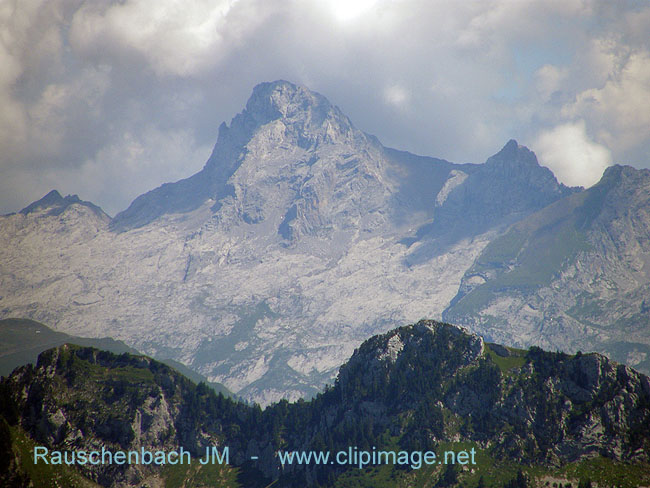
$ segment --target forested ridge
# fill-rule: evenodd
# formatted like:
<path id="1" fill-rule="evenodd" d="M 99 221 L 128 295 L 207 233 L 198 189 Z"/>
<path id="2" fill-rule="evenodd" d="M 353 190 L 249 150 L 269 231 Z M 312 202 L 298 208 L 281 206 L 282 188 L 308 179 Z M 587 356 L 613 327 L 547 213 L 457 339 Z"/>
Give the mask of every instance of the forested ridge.
<path id="1" fill-rule="evenodd" d="M 586 484 L 585 463 L 602 462 L 606 473 L 615 473 L 624 464 L 630 474 L 616 479 L 622 485 L 650 479 L 650 381 L 638 372 L 596 354 L 568 354 L 547 352 L 535 347 L 525 351 L 484 343 L 481 338 L 453 325 L 424 320 L 366 340 L 342 368 L 335 383 L 309 401 L 281 401 L 264 409 L 222 396 L 203 383 L 196 385 L 166 365 L 143 356 L 121 355 L 67 344 L 41 354 L 37 364 L 22 367 L 0 382 L 1 447 L 9 460 L 4 480 L 19 485 L 30 477 L 27 462 L 16 447 L 19 440 L 62 450 L 94 449 L 103 446 L 116 450 L 145 448 L 167 450 L 183 447 L 199 459 L 207 446 L 229 446 L 230 465 L 213 474 L 226 486 L 265 486 L 275 480 L 277 486 L 465 486 L 532 486 L 554 473 Z M 434 465 L 415 470 L 408 466 L 371 466 L 361 470 L 351 466 L 279 465 L 276 451 L 340 451 L 354 446 L 358 450 L 432 451 L 476 449 L 477 465 Z M 169 482 L 191 475 L 162 468 L 134 466 L 75 466 L 83 477 L 104 486 L 143 486 L 142 481 L 157 476 Z"/>

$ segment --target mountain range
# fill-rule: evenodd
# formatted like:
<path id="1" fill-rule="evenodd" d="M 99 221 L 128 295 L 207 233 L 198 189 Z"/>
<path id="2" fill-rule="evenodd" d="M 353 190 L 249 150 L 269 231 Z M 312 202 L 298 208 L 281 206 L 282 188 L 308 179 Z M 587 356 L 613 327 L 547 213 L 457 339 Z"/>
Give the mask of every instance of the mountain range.
<path id="1" fill-rule="evenodd" d="M 547 347 L 563 348 L 563 342 L 573 349 L 598 350 L 644 371 L 650 370 L 649 342 L 650 308 L 650 170 L 637 170 L 628 166 L 614 166 L 607 169 L 601 180 L 593 187 L 554 203 L 512 226 L 506 233 L 490 243 L 464 275 L 458 294 L 444 314 L 445 319 L 468 326 L 493 340 L 502 340 L 516 334 L 518 344 L 541 344 Z"/>
<path id="2" fill-rule="evenodd" d="M 301 487 L 353 487 L 548 486 L 552 483 L 626 487 L 645 486 L 650 482 L 650 381 L 648 377 L 597 354 L 550 353 L 534 346 L 526 352 L 487 342 L 459 327 L 432 321 L 421 321 L 414 325 L 401 327 L 365 341 L 340 369 L 336 383 L 311 400 L 291 403 L 284 400 L 263 410 L 215 394 L 204 384 L 194 384 L 170 368 L 145 356 L 121 355 L 67 344 L 40 354 L 37 365 L 22 366 L 0 382 L 0 482 L 5 486 L 71 486 L 142 487 L 146 486 Z M 36 445 L 51 452 L 134 451 L 189 451 L 194 462 L 176 465 L 114 464 L 49 464 L 33 462 Z M 441 462 L 418 464 L 416 457 L 401 463 L 335 465 L 331 463 L 281 463 L 277 451 L 347 452 L 355 451 L 436 452 Z M 210 445 L 229 452 L 227 465 L 198 463 Z"/>
<path id="3" fill-rule="evenodd" d="M 460 323 L 492 340 L 520 347 L 535 345 L 568 351 L 598 350 L 647 372 L 650 368 L 648 323 L 648 222 L 650 173 L 619 165 L 608 169 L 599 183 L 588 190 L 563 186 L 531 151 L 512 140 L 482 164 L 458 164 L 384 147 L 376 138 L 357 129 L 346 116 L 323 96 L 283 80 L 256 86 L 243 111 L 219 129 L 216 145 L 203 170 L 189 178 L 162 186 L 136 198 L 128 208 L 112 218 L 95 205 L 54 191 L 17 213 L 0 217 L 0 318 L 22 317 L 40 321 L 64 333 L 93 337 L 110 336 L 154 357 L 175 359 L 242 396 L 263 403 L 312 395 L 333 379 L 338 368 L 367 337 L 424 317 Z"/>

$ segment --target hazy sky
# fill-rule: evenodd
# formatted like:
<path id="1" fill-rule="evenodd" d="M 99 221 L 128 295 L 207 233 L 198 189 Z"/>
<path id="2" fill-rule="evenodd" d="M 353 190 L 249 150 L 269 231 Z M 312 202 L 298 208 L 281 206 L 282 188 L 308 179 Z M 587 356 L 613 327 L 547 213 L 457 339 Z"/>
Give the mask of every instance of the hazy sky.
<path id="1" fill-rule="evenodd" d="M 384 145 L 459 162 L 483 162 L 512 138 L 529 147 L 565 184 L 589 186 L 597 181 L 606 165 L 621 163 L 650 168 L 650 2 L 615 0 L 103 0 L 0 0 L 0 213 L 16 211 L 54 188 L 97 203 L 112 215 L 128 206 L 132 198 L 161 184 L 188 176 L 201 169 L 215 142 L 219 123 L 229 120 L 241 110 L 256 83 L 284 78 L 319 91 L 342 109 L 359 129 L 377 135 Z"/>

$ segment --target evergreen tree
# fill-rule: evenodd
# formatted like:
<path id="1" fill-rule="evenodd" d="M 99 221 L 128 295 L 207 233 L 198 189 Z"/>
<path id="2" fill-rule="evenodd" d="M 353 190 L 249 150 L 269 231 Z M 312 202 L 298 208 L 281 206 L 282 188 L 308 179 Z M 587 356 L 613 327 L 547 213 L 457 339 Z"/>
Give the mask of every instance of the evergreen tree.
<path id="1" fill-rule="evenodd" d="M 529 484 L 526 476 L 520 468 L 515 478 L 508 482 L 504 484 L 504 488 L 529 488 Z"/>
<path id="2" fill-rule="evenodd" d="M 439 488 L 443 488 L 455 486 L 458 482 L 458 472 L 456 466 L 452 464 L 447 464 L 444 468 L 436 486 Z"/>

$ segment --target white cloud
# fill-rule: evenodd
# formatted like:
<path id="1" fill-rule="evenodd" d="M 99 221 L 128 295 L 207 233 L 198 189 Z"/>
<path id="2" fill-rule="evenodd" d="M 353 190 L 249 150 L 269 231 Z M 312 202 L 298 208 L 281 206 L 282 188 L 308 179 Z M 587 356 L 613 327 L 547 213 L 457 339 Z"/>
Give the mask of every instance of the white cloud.
<path id="1" fill-rule="evenodd" d="M 71 41 L 76 48 L 93 56 L 101 55 L 102 51 L 115 50 L 111 54 L 118 56 L 141 54 L 158 74 L 183 76 L 192 75 L 209 68 L 226 56 L 233 47 L 264 20 L 266 9 L 258 2 L 256 12 L 251 12 L 246 5 L 239 5 L 239 0 L 130 0 L 105 6 L 90 2 L 76 12 L 71 25 Z"/>
<path id="2" fill-rule="evenodd" d="M 384 98 L 385 102 L 391 105 L 398 107 L 402 107 L 409 101 L 410 97 L 408 90 L 403 87 L 399 85 L 391 85 L 386 87 L 384 91 Z"/>
<path id="3" fill-rule="evenodd" d="M 568 68 L 560 68 L 556 66 L 548 64 L 546 64 L 538 69 L 535 75 L 536 88 L 544 100 L 550 99 L 554 94 L 562 89 L 562 86 L 568 74 Z"/>
<path id="4" fill-rule="evenodd" d="M 562 112 L 565 116 L 586 118 L 597 133 L 599 139 L 616 151 L 623 152 L 635 146 L 649 142 L 650 136 L 650 54 L 646 52 L 634 52 L 618 65 L 612 61 L 612 72 L 603 86 L 599 88 L 590 88 L 579 93 L 574 102 L 566 106 Z"/>
<path id="5" fill-rule="evenodd" d="M 32 28 L 36 21 L 43 2 L 26 0 L 22 2 L 0 2 L 0 9 L 0 73 L 0 138 L 0 146 L 9 156 L 20 157 L 20 152 L 16 146 L 25 144 L 28 127 L 27 117 L 23 105 L 16 100 L 14 94 L 15 84 L 24 73 L 29 56 L 35 56 L 36 50 L 31 53 L 26 49 L 31 37 L 35 37 L 34 42 L 36 46 L 43 45 L 39 41 L 39 35 L 32 33 Z"/>
<path id="6" fill-rule="evenodd" d="M 72 188 L 76 187 L 97 196 L 100 201 L 108 202 L 104 209 L 112 215 L 125 208 L 121 202 L 129 202 L 139 195 L 164 183 L 188 177 L 200 170 L 210 155 L 211 147 L 198 145 L 192 134 L 185 130 L 162 131 L 154 127 L 147 127 L 140 133 L 124 132 L 121 137 L 99 151 L 95 157 L 84 162 L 78 170 L 68 171 L 68 185 Z"/>
<path id="7" fill-rule="evenodd" d="M 80 167 L 58 167 L 54 166 L 42 168 L 8 168 L 0 185 L 5 198 L 13 203 L 15 211 L 25 205 L 25 197 L 29 202 L 40 198 L 53 188 L 64 194 L 78 194 L 83 199 L 99 203 L 106 212 L 113 215 L 125 208 L 124 203 L 132 201 L 135 197 L 164 183 L 188 177 L 200 170 L 209 156 L 212 147 L 198 145 L 193 136 L 186 130 L 163 132 L 153 127 L 147 127 L 140 133 L 125 132 L 117 139 L 102 149 L 91 159 L 86 160 Z"/>
<path id="8" fill-rule="evenodd" d="M 587 134 L 585 124 L 582 120 L 575 123 L 567 123 L 541 133 L 532 146 L 539 158 L 541 164 L 550 168 L 560 181 L 570 186 L 580 186 L 589 187 L 596 183 L 602 175 L 605 168 L 611 164 L 611 154 L 607 148 L 590 140 Z"/>
<path id="9" fill-rule="evenodd" d="M 507 56 L 507 51 L 512 50 L 512 42 L 516 39 L 523 41 L 543 41 L 553 31 L 558 20 L 569 21 L 588 16 L 592 13 L 594 1 L 590 0 L 544 0 L 532 1 L 510 0 L 492 0 L 494 1 L 446 2 L 451 9 L 459 15 L 458 22 L 459 31 L 456 40 L 459 46 L 481 51 L 495 57 Z M 456 3 L 461 3 L 460 8 Z"/>

